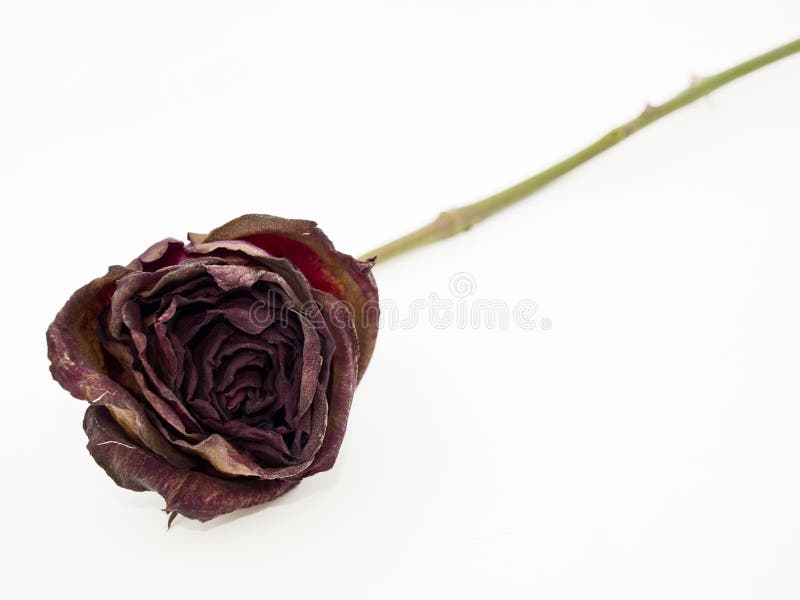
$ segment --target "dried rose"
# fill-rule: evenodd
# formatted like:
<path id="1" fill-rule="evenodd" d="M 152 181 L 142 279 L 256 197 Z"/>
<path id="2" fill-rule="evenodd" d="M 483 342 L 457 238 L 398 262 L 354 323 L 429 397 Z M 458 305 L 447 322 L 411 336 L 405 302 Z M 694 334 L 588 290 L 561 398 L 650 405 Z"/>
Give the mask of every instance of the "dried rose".
<path id="1" fill-rule="evenodd" d="M 118 485 L 135 491 L 154 490 L 166 499 L 166 510 L 204 521 L 234 510 L 267 502 L 294 487 L 305 477 L 332 468 L 343 439 L 354 389 L 372 354 L 377 333 L 377 289 L 370 271 L 372 264 L 338 252 L 314 222 L 247 214 L 203 235 L 190 234 L 190 245 L 170 238 L 156 244 L 126 267 L 119 266 L 75 292 L 46 332 L 53 377 L 75 397 L 90 401 L 84 420 L 90 454 Z"/>

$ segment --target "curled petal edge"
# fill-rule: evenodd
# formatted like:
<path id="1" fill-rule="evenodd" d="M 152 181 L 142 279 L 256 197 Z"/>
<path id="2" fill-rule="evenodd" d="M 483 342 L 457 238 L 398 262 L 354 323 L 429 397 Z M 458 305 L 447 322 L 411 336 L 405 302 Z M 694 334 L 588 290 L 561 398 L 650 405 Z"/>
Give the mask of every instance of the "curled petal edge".
<path id="1" fill-rule="evenodd" d="M 135 491 L 153 490 L 165 499 L 167 512 L 174 511 L 186 517 L 204 522 L 227 513 L 267 502 L 287 492 L 298 484 L 300 480 L 263 480 L 239 478 L 229 479 L 213 477 L 197 471 L 175 467 L 156 455 L 139 447 L 127 437 L 122 429 L 104 406 L 94 405 L 87 408 L 84 419 L 84 429 L 88 437 L 87 448 L 94 459 L 119 486 Z"/>

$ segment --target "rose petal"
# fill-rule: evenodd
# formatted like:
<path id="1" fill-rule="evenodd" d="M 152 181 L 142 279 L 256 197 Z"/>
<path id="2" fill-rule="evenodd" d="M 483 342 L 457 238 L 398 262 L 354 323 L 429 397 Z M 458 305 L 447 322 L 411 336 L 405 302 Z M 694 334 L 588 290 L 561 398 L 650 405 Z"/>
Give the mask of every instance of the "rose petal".
<path id="1" fill-rule="evenodd" d="M 107 373 L 102 349 L 96 334 L 99 316 L 114 290 L 116 281 L 130 270 L 120 266 L 112 266 L 105 276 L 96 279 L 76 291 L 61 310 L 47 330 L 48 356 L 51 362 L 50 370 L 54 378 L 76 398 L 93 401 L 104 391 L 104 377 Z"/>
<path id="2" fill-rule="evenodd" d="M 173 238 L 168 238 L 154 244 L 143 253 L 136 259 L 130 263 L 129 268 L 134 270 L 155 271 L 163 267 L 168 266 L 175 265 L 181 262 L 186 256 L 183 242 Z"/>
<path id="3" fill-rule="evenodd" d="M 336 349 L 331 359 L 331 377 L 327 427 L 322 446 L 309 470 L 304 473 L 304 477 L 330 469 L 334 464 L 345 434 L 350 409 L 357 382 L 356 367 L 359 350 L 355 330 L 351 327 L 331 327 L 330 330 L 334 338 Z M 328 322 L 335 320 L 334 314 L 337 310 L 342 310 L 341 303 L 329 294 L 315 291 L 315 295 Z"/>
<path id="4" fill-rule="evenodd" d="M 119 486 L 136 491 L 152 490 L 158 493 L 165 499 L 167 512 L 175 511 L 189 518 L 205 521 L 238 509 L 257 505 L 273 499 L 296 486 L 300 481 L 291 479 L 273 480 L 263 480 L 239 478 L 225 479 L 208 475 L 202 472 L 174 467 L 159 457 L 135 445 L 112 418 L 104 406 L 92 406 L 87 409 L 84 420 L 84 428 L 89 439 L 87 447 L 94 459 Z"/>
<path id="5" fill-rule="evenodd" d="M 373 263 L 356 260 L 351 256 L 338 252 L 324 233 L 312 221 L 294 220 L 266 215 L 249 214 L 235 219 L 211 231 L 203 240 L 204 244 L 227 240 L 245 240 L 263 249 L 273 256 L 285 257 L 302 272 L 315 288 L 331 294 L 351 307 L 359 345 L 358 377 L 363 376 L 373 352 L 377 335 L 378 319 L 378 290 L 370 270 Z"/>

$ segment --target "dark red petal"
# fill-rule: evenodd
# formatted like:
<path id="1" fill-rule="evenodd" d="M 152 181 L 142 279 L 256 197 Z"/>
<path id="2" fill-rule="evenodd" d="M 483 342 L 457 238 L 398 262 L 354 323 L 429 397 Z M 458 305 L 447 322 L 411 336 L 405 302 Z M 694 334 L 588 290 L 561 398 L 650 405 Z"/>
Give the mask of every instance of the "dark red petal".
<path id="1" fill-rule="evenodd" d="M 176 468 L 157 456 L 137 446 L 129 439 L 104 406 L 90 406 L 85 413 L 84 428 L 89 439 L 87 447 L 94 459 L 119 486 L 136 491 L 153 490 L 165 498 L 167 511 L 174 511 L 186 517 L 203 521 L 243 508 L 265 503 L 298 485 L 299 480 L 259 480 L 239 478 L 223 479 L 188 469 Z"/>
<path id="2" fill-rule="evenodd" d="M 202 239 L 204 244 L 225 240 L 246 240 L 275 256 L 287 258 L 304 274 L 314 288 L 330 294 L 339 300 L 347 303 L 351 308 L 359 346 L 359 378 L 363 375 L 374 350 L 378 325 L 378 290 L 371 272 L 372 263 L 357 260 L 351 256 L 337 251 L 324 233 L 312 221 L 285 219 L 271 215 L 245 215 L 215 229 Z"/>
<path id="3" fill-rule="evenodd" d="M 93 401 L 105 391 L 104 379 L 107 373 L 100 343 L 97 333 L 99 315 L 108 304 L 115 289 L 116 281 L 130 271 L 122 266 L 112 266 L 105 276 L 96 279 L 76 291 L 59 312 L 47 331 L 48 355 L 51 362 L 50 368 L 53 378 L 75 397 L 79 399 Z"/>
<path id="4" fill-rule="evenodd" d="M 307 476 L 330 469 L 334 464 L 344 437 L 353 396 L 357 383 L 358 342 L 352 325 L 341 323 L 347 316 L 344 306 L 330 295 L 317 291 L 315 297 L 321 308 L 325 319 L 334 338 L 335 348 L 331 361 L 331 381 L 328 402 L 328 419 L 323 445 L 310 468 L 303 475 Z"/>
<path id="5" fill-rule="evenodd" d="M 58 314 L 47 331 L 48 353 L 51 363 L 51 372 L 55 380 L 76 398 L 99 404 L 108 404 L 128 431 L 143 445 L 158 453 L 174 464 L 188 467 L 191 462 L 170 446 L 148 421 L 143 410 L 124 388 L 108 376 L 102 350 L 96 332 L 98 325 L 98 316 L 108 304 L 118 279 L 130 271 L 126 268 L 117 266 L 110 268 L 106 275 L 93 281 L 76 291 Z"/>
<path id="6" fill-rule="evenodd" d="M 152 272 L 166 266 L 173 266 L 178 264 L 186 258 L 186 254 L 184 250 L 184 243 L 173 238 L 168 238 L 154 244 L 128 265 L 130 269 Z"/>

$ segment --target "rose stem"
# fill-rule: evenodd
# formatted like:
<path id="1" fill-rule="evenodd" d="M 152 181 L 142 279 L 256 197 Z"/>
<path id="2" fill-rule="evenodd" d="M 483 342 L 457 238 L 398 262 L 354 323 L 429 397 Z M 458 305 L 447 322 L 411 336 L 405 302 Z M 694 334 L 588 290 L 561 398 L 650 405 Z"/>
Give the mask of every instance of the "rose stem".
<path id="1" fill-rule="evenodd" d="M 654 122 L 704 96 L 728 83 L 763 67 L 800 51 L 800 38 L 714 75 L 692 80 L 690 86 L 662 104 L 655 106 L 648 105 L 637 117 L 617 127 L 587 147 L 531 177 L 503 191 L 476 202 L 442 212 L 434 221 L 363 255 L 362 260 L 377 256 L 379 262 L 383 262 L 413 249 L 450 237 L 467 230 L 474 225 L 529 196 L 546 185 Z"/>

